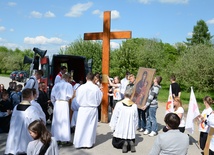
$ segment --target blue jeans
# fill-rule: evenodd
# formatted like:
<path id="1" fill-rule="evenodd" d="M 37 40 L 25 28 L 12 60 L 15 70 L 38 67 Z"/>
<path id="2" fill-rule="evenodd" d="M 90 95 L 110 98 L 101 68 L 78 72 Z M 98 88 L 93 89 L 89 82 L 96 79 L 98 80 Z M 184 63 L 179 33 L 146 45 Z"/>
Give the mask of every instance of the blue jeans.
<path id="1" fill-rule="evenodd" d="M 139 116 L 138 126 L 141 130 L 141 128 L 145 129 L 146 127 L 146 119 L 145 110 L 143 110 L 138 108 L 138 118 Z"/>
<path id="2" fill-rule="evenodd" d="M 148 107 L 146 110 L 147 115 L 146 122 L 146 128 L 148 131 L 152 131 L 157 132 L 158 129 L 156 117 L 156 112 L 158 107 Z"/>

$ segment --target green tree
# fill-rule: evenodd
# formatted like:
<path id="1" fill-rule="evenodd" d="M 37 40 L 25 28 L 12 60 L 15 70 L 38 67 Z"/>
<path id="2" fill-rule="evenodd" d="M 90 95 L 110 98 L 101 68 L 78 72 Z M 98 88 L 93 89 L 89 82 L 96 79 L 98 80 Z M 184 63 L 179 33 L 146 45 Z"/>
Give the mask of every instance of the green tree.
<path id="1" fill-rule="evenodd" d="M 198 21 L 196 26 L 194 26 L 193 31 L 192 38 L 186 38 L 187 42 L 186 44 L 188 45 L 192 45 L 203 44 L 211 45 L 211 40 L 213 36 L 212 37 L 209 31 L 208 27 L 204 20 L 200 20 Z"/>
<path id="2" fill-rule="evenodd" d="M 134 39 L 129 39 L 125 41 L 122 42 L 122 44 L 119 49 L 114 49 L 116 50 L 111 51 L 110 56 L 110 75 L 113 76 L 120 76 L 121 78 L 125 76 L 126 71 L 128 71 L 136 75 L 139 67 L 139 61 L 142 59 L 139 57 L 140 53 L 140 49 L 141 47 L 144 43 L 144 39 L 138 38 L 132 38 Z"/>
<path id="3" fill-rule="evenodd" d="M 210 64 L 212 64 L 214 60 L 214 48 L 211 47 L 206 45 L 199 44 L 186 49 L 187 51 L 176 61 L 175 65 L 171 66 L 170 70 L 174 73 L 179 80 L 179 83 L 184 87 L 182 88 L 189 89 L 192 85 L 194 88 L 194 90 L 203 91 L 207 91 L 214 90 L 214 66 Z"/>
<path id="4" fill-rule="evenodd" d="M 68 54 L 72 55 L 83 56 L 87 58 L 88 59 L 93 59 L 93 64 L 92 69 L 94 73 L 97 72 L 99 72 L 100 74 L 102 67 L 102 46 L 101 42 L 95 41 L 97 42 L 91 41 L 84 41 L 84 40 L 80 38 L 81 39 L 76 40 L 73 42 L 64 50 L 61 49 L 60 54 Z"/>

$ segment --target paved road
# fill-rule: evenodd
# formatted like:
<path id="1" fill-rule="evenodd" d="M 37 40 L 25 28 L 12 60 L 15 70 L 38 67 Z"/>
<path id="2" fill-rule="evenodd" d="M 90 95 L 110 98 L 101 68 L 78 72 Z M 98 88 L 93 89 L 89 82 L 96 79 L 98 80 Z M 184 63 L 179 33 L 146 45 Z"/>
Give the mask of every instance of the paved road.
<path id="1" fill-rule="evenodd" d="M 95 146 L 91 149 L 76 149 L 72 146 L 68 147 L 61 147 L 59 153 L 60 151 L 60 155 L 112 155 L 118 155 L 123 154 L 121 150 L 113 148 L 111 144 L 112 134 L 110 130 L 110 128 L 107 123 L 98 123 L 97 134 L 96 142 Z M 127 154 L 143 155 L 147 155 L 151 149 L 153 144 L 156 137 L 150 137 L 146 135 L 145 134 L 144 136 L 142 132 L 137 132 L 136 137 L 136 153 L 134 153 L 128 152 Z M 190 143 L 188 153 L 188 155 L 201 155 L 201 151 L 198 146 L 198 140 L 199 134 L 197 126 L 196 125 L 194 135 L 190 134 Z M 165 112 L 165 108 L 164 104 L 160 104 L 158 109 L 157 112 L 157 119 L 159 127 L 159 135 L 162 131 L 161 130 L 164 125 L 164 121 L 163 120 Z M 0 134 L 0 155 L 3 155 L 5 149 L 5 145 L 7 137 L 7 134 Z M 2 83 L 6 85 L 7 82 L 12 81 L 8 78 L 6 78 L 0 77 L 0 83 Z"/>

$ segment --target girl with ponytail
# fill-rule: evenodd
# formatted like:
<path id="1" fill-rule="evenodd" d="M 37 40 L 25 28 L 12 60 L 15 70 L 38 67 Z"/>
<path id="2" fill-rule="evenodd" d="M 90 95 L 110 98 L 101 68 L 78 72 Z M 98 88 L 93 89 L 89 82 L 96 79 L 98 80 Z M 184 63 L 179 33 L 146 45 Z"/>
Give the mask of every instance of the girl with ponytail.
<path id="1" fill-rule="evenodd" d="M 28 129 L 30 134 L 34 140 L 29 143 L 27 149 L 27 155 L 57 155 L 59 154 L 58 150 L 58 146 L 56 141 L 53 136 L 52 138 L 50 133 L 44 124 L 41 120 L 36 120 L 29 124 Z"/>

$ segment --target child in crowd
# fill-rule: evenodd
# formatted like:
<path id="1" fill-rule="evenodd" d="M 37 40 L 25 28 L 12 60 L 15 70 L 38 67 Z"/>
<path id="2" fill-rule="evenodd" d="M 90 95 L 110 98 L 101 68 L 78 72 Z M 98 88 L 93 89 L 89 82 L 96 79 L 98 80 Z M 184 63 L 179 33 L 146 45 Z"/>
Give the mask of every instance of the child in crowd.
<path id="1" fill-rule="evenodd" d="M 22 99 L 21 92 L 23 86 L 21 84 L 17 84 L 19 85 L 14 86 L 14 91 L 11 92 L 10 96 L 10 100 L 13 105 L 13 107 L 14 107 L 21 102 Z"/>
<path id="2" fill-rule="evenodd" d="M 30 134 L 34 140 L 34 141 L 29 142 L 27 149 L 27 155 L 57 155 L 59 154 L 58 147 L 57 143 L 54 137 L 51 137 L 51 134 L 46 127 L 43 122 L 39 120 L 36 120 L 29 124 L 28 129 L 28 130 Z"/>
<path id="3" fill-rule="evenodd" d="M 7 91 L 3 91 L 2 94 L 2 100 L 0 102 L 0 133 L 4 132 L 8 133 L 9 131 L 10 123 L 13 107 L 11 103 L 8 98 L 9 98 L 9 95 Z"/>
<path id="4" fill-rule="evenodd" d="M 2 100 L 0 102 L 0 111 L 5 112 L 9 111 L 8 110 L 12 112 L 13 108 L 13 106 L 9 99 L 9 95 L 7 91 L 4 91 L 2 94 Z"/>
<path id="5" fill-rule="evenodd" d="M 113 87 L 113 104 L 112 108 L 114 109 L 115 106 L 117 102 L 121 100 L 122 98 L 122 96 L 120 90 L 121 85 L 120 80 L 121 79 L 117 76 L 114 77 L 114 81 L 113 84 L 108 76 L 109 85 Z"/>
<path id="6" fill-rule="evenodd" d="M 156 112 L 158 107 L 158 103 L 157 99 L 159 92 L 160 88 L 161 88 L 160 84 L 162 80 L 162 78 L 161 76 L 157 76 L 154 78 L 153 85 L 149 91 L 149 95 L 145 106 L 143 106 L 142 110 L 146 110 L 146 121 L 147 119 L 146 125 L 146 129 L 143 134 L 145 135 L 149 134 L 149 136 L 153 136 L 157 135 L 158 125 L 157 127 Z"/>
<path id="7" fill-rule="evenodd" d="M 205 96 L 203 100 L 205 107 L 206 108 L 202 111 L 201 115 L 200 115 L 197 117 L 200 122 L 199 126 L 200 136 L 199 140 L 200 144 L 200 147 L 203 151 L 206 143 L 206 142 L 209 130 L 209 126 L 207 124 L 207 120 L 209 116 L 212 112 L 211 103 L 212 105 L 213 101 L 211 97 L 209 96 Z"/>

